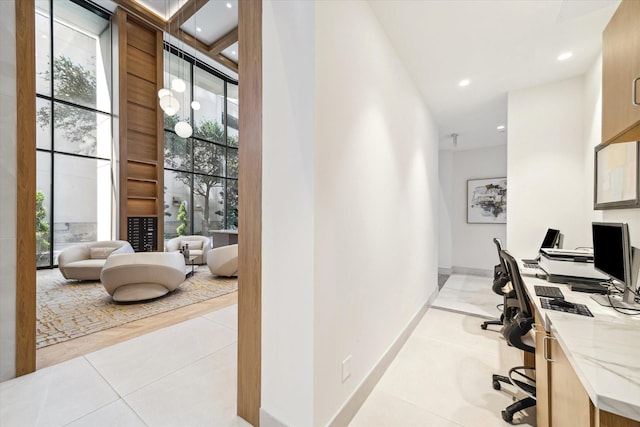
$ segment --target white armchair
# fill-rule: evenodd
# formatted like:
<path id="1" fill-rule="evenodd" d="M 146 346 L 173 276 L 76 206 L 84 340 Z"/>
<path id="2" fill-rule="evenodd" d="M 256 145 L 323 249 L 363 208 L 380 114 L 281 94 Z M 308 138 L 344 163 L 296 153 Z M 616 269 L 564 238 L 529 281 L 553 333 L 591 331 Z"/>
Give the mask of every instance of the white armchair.
<path id="1" fill-rule="evenodd" d="M 58 267 L 63 276 L 67 279 L 84 280 L 100 280 L 100 273 L 107 259 L 111 254 L 130 253 L 134 252 L 132 247 L 127 241 L 115 240 L 110 241 L 104 241 L 84 243 L 72 246 L 61 251 L 58 257 Z"/>
<path id="2" fill-rule="evenodd" d="M 207 264 L 212 275 L 232 277 L 238 275 L 238 244 L 217 247 L 209 251 L 207 257 Z"/>
<path id="3" fill-rule="evenodd" d="M 196 257 L 192 264 L 205 264 L 207 259 L 207 254 L 210 249 L 211 251 L 211 242 L 209 238 L 205 236 L 195 235 L 189 236 L 179 236 L 166 242 L 165 252 L 179 252 L 182 246 L 188 243 L 190 254 Z"/>

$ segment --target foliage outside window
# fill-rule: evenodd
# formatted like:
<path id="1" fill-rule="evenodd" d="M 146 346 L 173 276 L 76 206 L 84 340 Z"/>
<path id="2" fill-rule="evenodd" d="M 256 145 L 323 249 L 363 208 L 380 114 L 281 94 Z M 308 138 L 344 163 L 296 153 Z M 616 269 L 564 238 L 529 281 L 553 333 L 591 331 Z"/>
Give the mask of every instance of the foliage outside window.
<path id="1" fill-rule="evenodd" d="M 165 116 L 165 238 L 169 239 L 179 235 L 197 234 L 209 235 L 212 230 L 237 228 L 238 212 L 237 180 L 238 176 L 237 84 L 204 67 L 172 49 L 172 53 L 164 52 L 168 70 L 164 75 L 167 85 L 176 77 L 182 78 L 187 84 L 187 90 L 178 98 L 182 109 L 174 116 Z M 189 138 L 182 138 L 175 134 L 174 128 L 179 119 L 193 124 L 193 135 Z M 198 111 L 188 108 L 192 100 L 198 101 L 201 107 Z"/>
<path id="2" fill-rule="evenodd" d="M 91 5 L 82 6 L 78 1 L 64 0 L 36 0 L 36 121 L 37 125 L 36 144 L 37 148 L 36 197 L 36 258 L 38 267 L 53 266 L 60 251 L 66 247 L 82 242 L 110 239 L 112 234 L 112 203 L 113 193 L 111 159 L 112 147 L 111 129 L 110 60 L 111 39 L 108 12 Z"/>

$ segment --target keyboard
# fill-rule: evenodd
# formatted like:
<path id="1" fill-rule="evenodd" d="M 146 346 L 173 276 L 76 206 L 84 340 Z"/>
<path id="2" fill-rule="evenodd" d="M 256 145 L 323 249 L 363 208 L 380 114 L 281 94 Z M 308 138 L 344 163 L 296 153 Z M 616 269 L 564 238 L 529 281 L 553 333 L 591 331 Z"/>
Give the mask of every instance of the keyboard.
<path id="1" fill-rule="evenodd" d="M 534 285 L 535 292 L 537 296 L 549 298 L 565 298 L 561 291 L 558 287 L 552 286 Z"/>
<path id="2" fill-rule="evenodd" d="M 608 287 L 602 285 L 598 283 L 571 283 L 570 281 L 569 285 L 571 290 L 577 292 L 593 293 L 600 294 L 608 294 Z"/>

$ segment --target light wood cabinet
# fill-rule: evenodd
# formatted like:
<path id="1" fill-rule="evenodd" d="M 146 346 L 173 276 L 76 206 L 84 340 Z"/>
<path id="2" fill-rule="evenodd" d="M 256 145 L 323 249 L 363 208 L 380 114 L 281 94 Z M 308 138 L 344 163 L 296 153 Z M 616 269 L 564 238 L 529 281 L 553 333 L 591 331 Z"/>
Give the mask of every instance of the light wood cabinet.
<path id="1" fill-rule="evenodd" d="M 590 427 L 595 425 L 594 418 L 594 408 L 589 397 L 570 364 L 565 354 L 556 340 L 551 335 L 547 340 L 547 350 L 551 361 L 548 365 L 549 371 L 549 387 L 548 391 L 550 404 L 550 426 Z"/>
<path id="2" fill-rule="evenodd" d="M 549 374 L 548 363 L 545 354 L 545 342 L 548 335 L 540 322 L 538 314 L 536 312 L 534 328 L 536 353 L 535 351 L 536 381 L 536 413 L 537 427 L 550 427 L 550 419 L 549 383 Z"/>
<path id="3" fill-rule="evenodd" d="M 603 143 L 626 142 L 640 139 L 640 0 L 623 0 L 604 31 L 603 36 L 602 141 Z"/>
<path id="4" fill-rule="evenodd" d="M 535 356 L 536 376 L 536 418 L 538 427 L 562 427 L 566 426 L 579 427 L 640 427 L 640 423 L 621 416 L 597 409 L 593 404 L 562 349 L 553 334 L 545 331 L 536 312 L 535 334 L 536 350 Z"/>

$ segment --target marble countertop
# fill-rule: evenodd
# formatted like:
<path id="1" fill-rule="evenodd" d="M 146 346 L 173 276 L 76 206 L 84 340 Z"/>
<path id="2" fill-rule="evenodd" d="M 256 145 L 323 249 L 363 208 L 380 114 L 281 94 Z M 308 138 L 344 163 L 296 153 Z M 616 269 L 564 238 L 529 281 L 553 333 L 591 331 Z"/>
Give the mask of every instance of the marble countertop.
<path id="1" fill-rule="evenodd" d="M 602 306 L 591 299 L 589 294 L 571 291 L 567 285 L 550 283 L 538 278 L 523 276 L 528 293 L 547 331 L 551 331 L 563 350 L 594 405 L 598 408 L 640 422 L 640 315 L 628 316 L 618 313 L 611 308 Z M 534 284 L 559 286 L 567 301 L 587 305 L 594 317 L 585 316 L 541 308 L 540 297 L 535 296 Z"/>

